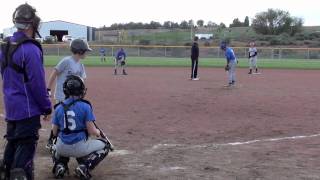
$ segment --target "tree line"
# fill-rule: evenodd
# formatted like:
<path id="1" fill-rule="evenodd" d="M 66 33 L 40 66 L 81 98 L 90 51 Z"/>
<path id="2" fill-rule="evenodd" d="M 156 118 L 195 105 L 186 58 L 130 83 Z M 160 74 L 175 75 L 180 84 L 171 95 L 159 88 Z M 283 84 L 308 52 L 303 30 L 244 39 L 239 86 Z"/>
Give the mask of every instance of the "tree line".
<path id="1" fill-rule="evenodd" d="M 296 33 L 301 32 L 303 24 L 303 19 L 296 17 L 291 16 L 289 12 L 277 9 L 268 9 L 267 11 L 258 13 L 252 18 L 252 22 L 250 26 L 249 16 L 246 16 L 243 22 L 238 19 L 240 18 L 235 18 L 228 28 L 239 27 L 247 27 L 251 26 L 255 30 L 256 33 L 266 35 L 277 35 L 285 33 L 291 36 L 295 35 Z M 180 23 L 171 21 L 165 21 L 164 23 L 160 23 L 155 21 L 151 21 L 150 23 L 144 23 L 140 22 L 136 23 L 135 22 L 125 23 L 115 23 L 108 27 L 104 26 L 99 29 L 104 30 L 137 29 L 157 29 L 161 28 L 168 29 L 187 29 L 200 27 L 211 28 L 217 28 L 220 30 L 226 28 L 226 25 L 223 23 L 217 24 L 212 21 L 208 21 L 207 23 L 200 19 L 195 22 L 192 20 L 187 21 L 185 20 L 181 21 Z"/>
<path id="2" fill-rule="evenodd" d="M 181 23 L 170 21 L 165 21 L 165 22 L 161 24 L 161 23 L 155 21 L 151 21 L 150 23 L 135 22 L 123 23 L 115 23 L 113 24 L 109 27 L 104 26 L 99 29 L 106 30 L 110 30 L 129 29 L 156 29 L 160 28 L 171 29 L 178 29 L 176 28 L 183 29 L 189 29 L 192 27 L 214 27 L 218 25 L 216 24 L 211 21 L 210 21 L 206 24 L 205 25 L 204 20 L 199 20 L 195 23 L 193 20 L 189 20 L 189 21 L 184 20 L 180 22 Z"/>

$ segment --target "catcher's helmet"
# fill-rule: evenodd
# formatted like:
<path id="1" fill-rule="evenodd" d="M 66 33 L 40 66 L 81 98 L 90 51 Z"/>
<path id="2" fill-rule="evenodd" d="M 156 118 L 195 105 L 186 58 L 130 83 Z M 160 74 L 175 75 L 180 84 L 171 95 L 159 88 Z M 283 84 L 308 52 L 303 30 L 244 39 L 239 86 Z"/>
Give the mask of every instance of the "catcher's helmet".
<path id="1" fill-rule="evenodd" d="M 29 5 L 30 4 L 25 3 L 17 7 L 12 16 L 12 20 L 16 28 L 24 30 L 29 28 L 32 27 L 35 33 L 36 33 L 41 37 L 39 34 L 38 30 L 41 18 L 36 15 L 36 9 Z"/>
<path id="2" fill-rule="evenodd" d="M 74 39 L 71 43 L 70 48 L 72 53 L 76 54 L 80 54 L 81 55 L 85 53 L 87 51 L 92 51 L 92 50 L 89 46 L 87 42 L 81 39 Z"/>
<path id="3" fill-rule="evenodd" d="M 81 77 L 74 75 L 69 75 L 63 85 L 63 91 L 66 97 L 67 98 L 71 96 L 80 96 L 78 97 L 83 98 L 84 97 L 86 93 L 86 89 L 83 81 Z"/>

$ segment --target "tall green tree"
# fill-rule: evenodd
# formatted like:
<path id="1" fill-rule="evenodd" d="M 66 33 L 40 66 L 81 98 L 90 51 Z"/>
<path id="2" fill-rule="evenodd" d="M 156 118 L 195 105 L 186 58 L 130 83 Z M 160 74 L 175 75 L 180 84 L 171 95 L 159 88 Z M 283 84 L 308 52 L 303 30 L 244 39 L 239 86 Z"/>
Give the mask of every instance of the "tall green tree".
<path id="1" fill-rule="evenodd" d="M 203 27 L 204 25 L 204 21 L 203 20 L 199 20 L 198 19 L 197 24 L 199 27 Z"/>
<path id="2" fill-rule="evenodd" d="M 232 27 L 242 27 L 243 25 L 243 23 L 237 18 L 236 17 L 233 21 L 233 23 L 229 25 L 230 29 Z"/>
<path id="3" fill-rule="evenodd" d="M 293 17 L 291 17 L 289 12 L 281 10 L 275 9 L 267 9 L 269 10 L 265 12 L 261 12 L 256 15 L 252 22 L 252 26 L 254 30 L 258 33 L 268 35 L 280 35 L 278 34 L 286 33 L 292 36 L 298 32 L 302 31 L 303 21 L 301 18 Z"/>
<path id="4" fill-rule="evenodd" d="M 244 27 L 249 27 L 249 18 L 250 17 L 246 16 L 244 22 L 243 26 L 244 24 Z"/>
<path id="5" fill-rule="evenodd" d="M 182 29 L 186 29 L 190 28 L 188 22 L 184 20 L 184 22 L 183 20 L 180 24 L 180 28 Z"/>

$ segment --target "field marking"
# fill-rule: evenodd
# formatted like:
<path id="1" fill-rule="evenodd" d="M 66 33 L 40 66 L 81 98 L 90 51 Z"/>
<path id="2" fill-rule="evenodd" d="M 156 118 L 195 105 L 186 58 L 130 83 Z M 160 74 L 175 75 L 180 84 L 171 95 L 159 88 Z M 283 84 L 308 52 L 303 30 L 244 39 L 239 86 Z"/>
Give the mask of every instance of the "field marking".
<path id="1" fill-rule="evenodd" d="M 258 139 L 254 140 L 237 142 L 223 143 L 219 144 L 215 143 L 211 144 L 195 145 L 181 144 L 158 144 L 153 146 L 152 148 L 145 151 L 147 153 L 153 152 L 153 151 L 163 147 L 178 147 L 187 149 L 192 148 L 192 149 L 196 148 L 200 148 L 215 147 L 215 148 L 223 146 L 236 146 L 247 145 L 256 143 L 271 142 L 275 142 L 287 140 L 305 139 L 308 138 L 319 137 L 320 135 L 320 134 L 315 134 L 311 135 L 305 135 L 293 136 L 276 138 L 262 139 Z"/>
<path id="2" fill-rule="evenodd" d="M 114 156 L 121 156 L 126 155 L 133 154 L 133 152 L 126 150 L 116 150 L 112 151 L 109 155 Z"/>
<path id="3" fill-rule="evenodd" d="M 161 167 L 160 170 L 162 172 L 172 171 L 183 170 L 188 169 L 184 167 L 175 166 L 173 167 Z"/>

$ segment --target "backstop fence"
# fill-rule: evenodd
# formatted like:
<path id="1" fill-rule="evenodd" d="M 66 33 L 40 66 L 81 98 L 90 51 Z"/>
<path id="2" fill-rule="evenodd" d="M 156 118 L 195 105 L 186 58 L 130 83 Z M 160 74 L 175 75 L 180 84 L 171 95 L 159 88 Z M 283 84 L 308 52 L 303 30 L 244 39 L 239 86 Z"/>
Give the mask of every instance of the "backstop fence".
<path id="1" fill-rule="evenodd" d="M 105 48 L 107 56 L 113 56 L 120 47 L 124 48 L 128 56 L 145 57 L 157 57 L 180 58 L 186 58 L 190 57 L 190 46 L 165 46 L 125 45 L 89 45 L 93 50 L 89 55 L 95 56 L 99 56 L 99 52 L 100 48 Z M 320 48 L 285 48 L 263 47 L 258 47 L 258 54 L 259 58 L 272 59 L 320 59 Z M 70 54 L 69 46 L 66 44 L 44 44 L 43 47 L 44 51 L 44 55 L 59 56 L 65 56 Z M 224 52 L 217 47 L 200 47 L 200 58 L 220 58 L 224 57 Z M 235 53 L 238 58 L 248 58 L 248 47 L 231 47 L 234 49 Z"/>

